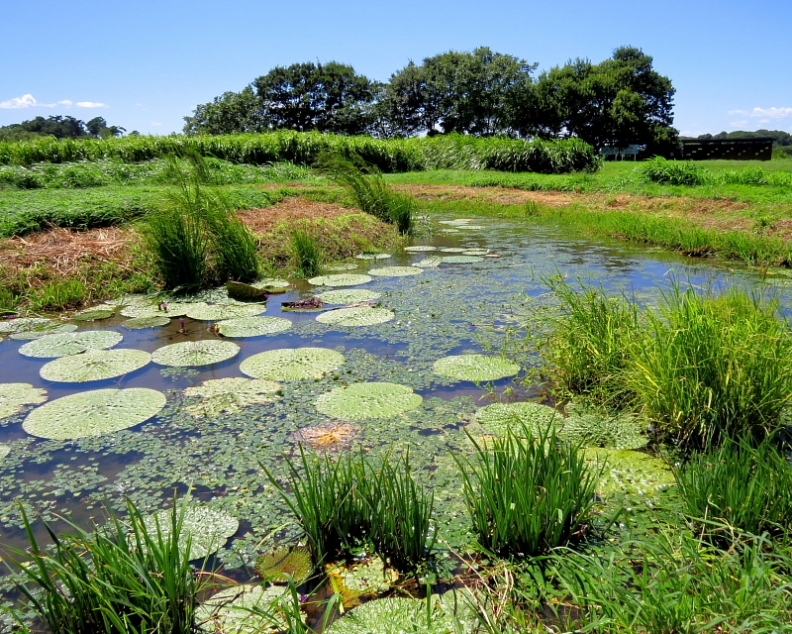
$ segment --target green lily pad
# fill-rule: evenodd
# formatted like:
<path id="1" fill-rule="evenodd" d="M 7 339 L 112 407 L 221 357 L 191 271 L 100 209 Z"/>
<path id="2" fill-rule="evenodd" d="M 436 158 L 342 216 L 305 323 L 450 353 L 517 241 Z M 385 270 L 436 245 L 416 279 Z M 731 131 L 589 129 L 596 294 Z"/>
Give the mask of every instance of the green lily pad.
<path id="1" fill-rule="evenodd" d="M 327 634 L 417 634 L 454 634 L 458 631 L 453 618 L 445 613 L 436 597 L 431 599 L 432 603 L 428 611 L 426 600 L 397 597 L 388 597 L 383 599 L 373 600 L 354 608 L 337 620 L 326 630 Z"/>
<path id="2" fill-rule="evenodd" d="M 11 446 L 4 444 L 0 444 L 0 464 L 2 464 L 3 460 L 8 456 L 11 450 Z"/>
<path id="3" fill-rule="evenodd" d="M 315 347 L 307 347 L 292 349 L 279 349 L 267 351 L 254 355 L 243 361 L 240 366 L 240 370 L 243 374 L 256 378 L 283 381 L 297 381 L 309 379 L 318 379 L 335 370 L 344 363 L 344 355 L 334 350 Z"/>
<path id="4" fill-rule="evenodd" d="M 482 262 L 483 258 L 478 256 L 466 255 L 459 255 L 455 256 L 446 256 L 442 258 L 442 264 L 461 264 Z"/>
<path id="5" fill-rule="evenodd" d="M 391 267 L 386 267 L 370 269 L 367 274 L 382 277 L 403 277 L 421 274 L 422 270 L 418 268 L 409 266 L 395 266 Z"/>
<path id="6" fill-rule="evenodd" d="M 325 568 L 334 593 L 341 596 L 345 607 L 349 608 L 360 603 L 361 597 L 369 597 L 386 592 L 390 589 L 392 584 L 398 580 L 398 572 L 386 569 L 381 559 L 375 558 L 367 561 L 356 563 L 351 566 L 342 563 L 329 565 Z"/>
<path id="7" fill-rule="evenodd" d="M 437 223 L 450 226 L 455 226 L 464 225 L 469 223 L 473 221 L 473 219 L 462 218 L 464 219 L 445 220 L 441 220 Z"/>
<path id="8" fill-rule="evenodd" d="M 418 268 L 436 268 L 443 262 L 443 258 L 439 256 L 429 256 L 418 262 L 412 264 L 411 266 Z"/>
<path id="9" fill-rule="evenodd" d="M 272 583 L 288 583 L 291 578 L 297 586 L 302 584 L 309 578 L 313 571 L 313 564 L 310 552 L 306 547 L 280 547 L 262 555 L 256 560 L 255 568 L 258 574 L 266 581 Z"/>
<path id="10" fill-rule="evenodd" d="M 487 228 L 485 227 L 480 225 L 464 224 L 459 224 L 461 225 L 457 225 L 458 229 L 475 230 L 483 230 Z"/>
<path id="11" fill-rule="evenodd" d="M 183 510 L 182 526 L 178 541 L 181 549 L 186 549 L 188 538 L 190 541 L 189 560 L 202 559 L 220 549 L 239 529 L 239 520 L 226 513 L 201 504 L 189 504 Z M 172 536 L 172 509 L 163 509 L 143 519 L 144 524 L 152 534 L 156 535 L 158 531 L 165 538 Z M 181 514 L 183 509 L 177 508 L 176 513 Z"/>
<path id="12" fill-rule="evenodd" d="M 326 291 L 317 295 L 319 299 L 328 304 L 346 304 L 360 302 L 377 300 L 381 297 L 381 293 L 362 289 L 344 289 L 336 290 Z"/>
<path id="13" fill-rule="evenodd" d="M 437 250 L 437 247 L 429 245 L 415 245 L 409 246 L 404 248 L 404 251 L 409 252 L 421 253 L 422 252 L 429 252 Z"/>
<path id="14" fill-rule="evenodd" d="M 239 346 L 233 342 L 212 340 L 194 341 L 182 342 L 165 346 L 154 351 L 152 355 L 152 361 L 156 364 L 175 367 L 196 367 L 220 363 L 236 356 L 240 350 Z"/>
<path id="15" fill-rule="evenodd" d="M 316 321 L 329 325 L 353 327 L 360 326 L 368 326 L 388 322 L 395 318 L 395 314 L 391 311 L 383 308 L 363 307 L 354 307 L 333 310 L 321 314 L 316 317 Z"/>
<path id="16" fill-rule="evenodd" d="M 446 253 L 462 253 L 467 250 L 466 248 L 456 247 L 448 247 L 444 248 L 441 248 L 440 251 Z"/>
<path id="17" fill-rule="evenodd" d="M 569 414 L 559 432 L 559 437 L 573 444 L 579 444 L 585 447 L 595 447 L 628 450 L 639 449 L 647 445 L 648 439 L 645 434 L 647 427 L 646 421 L 634 415 L 606 413 L 594 411 L 588 411 L 582 408 L 568 406 L 567 410 Z"/>
<path id="18" fill-rule="evenodd" d="M 675 481 L 669 466 L 663 460 L 638 451 L 593 448 L 583 450 L 583 454 L 587 461 L 608 464 L 596 491 L 602 495 L 607 495 L 623 492 L 632 494 L 649 495 L 674 485 Z"/>
<path id="19" fill-rule="evenodd" d="M 340 263 L 338 264 L 328 265 L 324 267 L 327 271 L 341 272 L 353 270 L 358 269 L 360 265 L 355 263 Z"/>
<path id="20" fill-rule="evenodd" d="M 253 283 L 250 285 L 259 288 L 288 288 L 292 285 L 288 281 L 278 278 L 264 278 Z"/>
<path id="21" fill-rule="evenodd" d="M 22 355 L 35 358 L 54 358 L 79 354 L 90 349 L 106 349 L 116 345 L 122 341 L 123 337 L 119 332 L 111 331 L 95 330 L 60 334 L 48 335 L 22 345 L 19 350 Z"/>
<path id="22" fill-rule="evenodd" d="M 147 388 L 127 388 L 125 389 L 104 389 L 75 393 L 49 402 L 30 412 L 23 424 L 24 430 L 32 436 L 57 440 L 67 440 L 91 436 L 98 436 L 133 427 L 157 415 L 166 404 L 166 396 L 159 391 Z"/>
<path id="23" fill-rule="evenodd" d="M 356 259 L 365 260 L 374 260 L 389 259 L 393 255 L 385 253 L 362 253 L 355 256 Z"/>
<path id="24" fill-rule="evenodd" d="M 123 326 L 130 329 L 143 329 L 155 327 L 160 327 L 170 324 L 171 319 L 163 314 L 150 317 L 140 317 L 128 319 L 121 324 Z"/>
<path id="25" fill-rule="evenodd" d="M 105 309 L 101 308 L 93 308 L 81 311 L 72 316 L 75 321 L 90 322 L 110 318 L 115 314 L 115 310 L 109 308 Z"/>
<path id="26" fill-rule="evenodd" d="M 113 350 L 89 350 L 81 354 L 63 357 L 51 361 L 43 366 L 40 371 L 40 375 L 43 379 L 55 382 L 78 383 L 109 379 L 133 372 L 147 365 L 151 359 L 151 355 L 145 351 L 130 349 L 117 349 Z"/>
<path id="27" fill-rule="evenodd" d="M 497 380 L 518 374 L 521 366 L 504 358 L 477 354 L 467 354 L 441 358 L 433 364 L 434 372 L 442 376 L 465 381 L 472 381 L 476 382 Z"/>
<path id="28" fill-rule="evenodd" d="M 15 318 L 11 319 L 0 319 L 0 333 L 7 333 L 11 334 L 37 330 L 38 329 L 53 325 L 53 320 L 45 318 Z"/>
<path id="29" fill-rule="evenodd" d="M 220 334 L 226 337 L 254 337 L 274 334 L 286 331 L 292 327 L 292 322 L 288 319 L 280 317 L 257 317 L 246 317 L 224 320 L 217 323 Z"/>
<path id="30" fill-rule="evenodd" d="M 364 382 L 335 388 L 329 392 L 322 395 L 316 400 L 316 406 L 318 411 L 328 416 L 349 420 L 360 420 L 370 418 L 387 418 L 396 416 L 402 413 L 416 409 L 421 405 L 423 398 L 413 392 L 412 388 L 404 385 L 382 382 Z"/>
<path id="31" fill-rule="evenodd" d="M 355 274 L 334 274 L 315 277 L 308 280 L 310 284 L 318 286 L 352 286 L 370 282 L 372 279 L 369 275 Z"/>
<path id="32" fill-rule="evenodd" d="M 441 233 L 454 234 L 459 233 L 461 232 L 457 229 L 451 228 L 441 229 Z"/>
<path id="33" fill-rule="evenodd" d="M 186 409 L 197 417 L 214 417 L 222 413 L 235 413 L 252 404 L 270 403 L 276 398 L 275 393 L 281 389 L 281 385 L 273 381 L 257 379 L 235 378 L 223 378 L 205 381 L 201 386 L 188 387 L 185 391 L 185 396 L 203 398 L 200 402 L 194 405 L 190 405 Z"/>
<path id="34" fill-rule="evenodd" d="M 201 631 L 211 634 L 273 634 L 286 631 L 288 623 L 280 614 L 279 603 L 281 599 L 291 600 L 288 589 L 281 586 L 264 586 L 257 584 L 247 584 L 236 586 L 220 591 L 196 607 L 195 619 Z"/>
<path id="35" fill-rule="evenodd" d="M 51 334 L 64 334 L 76 331 L 78 327 L 72 323 L 60 323 L 52 321 L 48 323 L 31 329 L 13 333 L 9 337 L 14 340 L 22 340 L 26 341 L 38 339 Z"/>
<path id="36" fill-rule="evenodd" d="M 551 426 L 559 427 L 565 419 L 552 407 L 530 402 L 494 403 L 480 409 L 476 414 L 476 419 L 489 433 L 499 436 L 505 436 L 510 429 L 514 435 L 520 436 L 523 426 L 535 437 L 547 432 Z"/>
<path id="37" fill-rule="evenodd" d="M 184 316 L 189 308 L 195 304 L 179 303 L 168 303 L 168 311 L 160 309 L 156 304 L 135 304 L 123 307 L 119 314 L 122 316 L 132 318 L 141 318 L 164 317 L 172 318 Z"/>
<path id="38" fill-rule="evenodd" d="M 474 256 L 483 256 L 489 254 L 489 249 L 483 248 L 474 248 L 463 251 L 463 255 Z"/>
<path id="39" fill-rule="evenodd" d="M 47 391 L 43 389 L 34 387 L 28 383 L 2 383 L 0 386 L 0 420 L 7 418 L 19 412 L 27 405 L 39 404 L 47 401 Z"/>
<path id="40" fill-rule="evenodd" d="M 211 321 L 228 320 L 232 319 L 256 316 L 266 311 L 266 305 L 262 304 L 199 304 L 192 305 L 186 312 L 186 316 L 194 320 Z"/>

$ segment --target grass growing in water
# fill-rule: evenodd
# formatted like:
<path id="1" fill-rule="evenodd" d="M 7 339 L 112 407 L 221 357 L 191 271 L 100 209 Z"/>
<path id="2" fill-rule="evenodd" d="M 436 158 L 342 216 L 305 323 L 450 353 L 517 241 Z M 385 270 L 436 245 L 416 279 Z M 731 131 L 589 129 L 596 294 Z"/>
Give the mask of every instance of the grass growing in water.
<path id="1" fill-rule="evenodd" d="M 297 226 L 290 232 L 291 249 L 299 275 L 306 277 L 312 277 L 317 275 L 321 272 L 321 268 L 324 258 L 319 242 L 312 232 L 305 227 L 301 226 Z"/>

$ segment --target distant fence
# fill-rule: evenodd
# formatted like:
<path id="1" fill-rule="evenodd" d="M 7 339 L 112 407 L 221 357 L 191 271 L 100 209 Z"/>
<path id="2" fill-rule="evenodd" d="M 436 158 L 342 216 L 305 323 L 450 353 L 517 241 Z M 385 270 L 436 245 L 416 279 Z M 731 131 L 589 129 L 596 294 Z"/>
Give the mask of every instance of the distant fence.
<path id="1" fill-rule="evenodd" d="M 773 138 L 752 138 L 750 139 L 720 139 L 698 140 L 681 140 L 682 150 L 682 158 L 686 160 L 711 160 L 718 159 L 741 160 L 771 160 L 773 151 Z"/>

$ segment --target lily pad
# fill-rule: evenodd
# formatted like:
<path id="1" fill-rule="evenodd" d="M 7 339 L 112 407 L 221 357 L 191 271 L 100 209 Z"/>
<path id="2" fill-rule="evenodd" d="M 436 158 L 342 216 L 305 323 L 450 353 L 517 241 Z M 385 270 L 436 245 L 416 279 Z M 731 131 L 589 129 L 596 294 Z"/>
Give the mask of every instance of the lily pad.
<path id="1" fill-rule="evenodd" d="M 647 426 L 646 421 L 632 414 L 619 414 L 588 411 L 582 408 L 568 406 L 567 410 L 570 415 L 564 421 L 563 426 L 559 432 L 559 437 L 574 444 L 579 444 L 585 447 L 595 447 L 628 450 L 640 449 L 648 444 L 648 439 L 645 434 Z"/>
<path id="2" fill-rule="evenodd" d="M 414 245 L 403 248 L 407 252 L 414 252 L 418 253 L 423 252 L 429 252 L 437 250 L 437 247 L 429 245 Z"/>
<path id="3" fill-rule="evenodd" d="M 11 319 L 0 319 L 0 333 L 18 333 L 36 330 L 54 324 L 53 320 L 45 318 L 15 318 Z"/>
<path id="4" fill-rule="evenodd" d="M 458 255 L 454 256 L 447 256 L 442 258 L 442 264 L 461 264 L 482 262 L 483 258 L 479 256 L 465 255 Z"/>
<path id="5" fill-rule="evenodd" d="M 441 230 L 442 233 L 453 234 L 459 233 L 461 232 L 457 229 L 451 228 L 447 228 Z"/>
<path id="6" fill-rule="evenodd" d="M 483 256 L 489 254 L 489 249 L 483 248 L 474 248 L 463 251 L 463 255 L 476 256 Z"/>
<path id="7" fill-rule="evenodd" d="M 190 504 L 183 509 L 183 514 L 181 531 L 178 542 L 181 549 L 185 549 L 189 538 L 190 548 L 189 554 L 190 560 L 202 559 L 220 549 L 239 529 L 239 520 L 225 512 L 214 509 L 206 505 Z M 143 522 L 152 534 L 156 535 L 157 531 L 166 538 L 172 535 L 172 509 L 164 509 L 144 518 Z M 181 515 L 182 509 L 177 507 L 176 513 Z"/>
<path id="8" fill-rule="evenodd" d="M 475 230 L 482 230 L 486 229 L 486 227 L 479 225 L 465 224 L 461 224 L 456 226 L 460 229 Z"/>
<path id="9" fill-rule="evenodd" d="M 308 280 L 309 283 L 318 286 L 352 286 L 370 282 L 372 279 L 369 275 L 355 274 L 334 274 L 315 277 Z"/>
<path id="10" fill-rule="evenodd" d="M 0 444 L 0 464 L 2 464 L 3 460 L 8 456 L 11 450 L 11 446 L 4 444 Z"/>
<path id="11" fill-rule="evenodd" d="M 435 268 L 439 266 L 442 262 L 443 258 L 439 256 L 429 256 L 418 262 L 412 264 L 411 266 L 418 268 Z"/>
<path id="12" fill-rule="evenodd" d="M 228 320 L 232 319 L 256 316 L 266 311 L 266 305 L 262 304 L 195 304 L 186 311 L 186 316 L 194 320 L 211 321 Z"/>
<path id="13" fill-rule="evenodd" d="M 348 271 L 358 269 L 360 265 L 355 263 L 341 263 L 337 264 L 328 265 L 324 267 L 327 271 L 332 271 L 337 272 Z"/>
<path id="14" fill-rule="evenodd" d="M 264 586 L 257 584 L 244 584 L 225 589 L 215 594 L 196 608 L 195 619 L 201 631 L 211 634 L 273 634 L 286 631 L 288 625 L 285 619 L 280 616 L 278 603 L 282 599 L 291 600 L 287 588 L 280 586 Z"/>
<path id="15" fill-rule="evenodd" d="M 458 247 L 448 247 L 444 248 L 441 248 L 440 251 L 446 253 L 462 253 L 467 250 L 466 248 Z"/>
<path id="16" fill-rule="evenodd" d="M 160 309 L 157 305 L 151 304 L 135 304 L 123 307 L 119 314 L 122 316 L 130 318 L 173 317 L 180 317 L 185 315 L 188 309 L 195 305 L 192 303 L 181 303 L 173 302 L 168 304 L 168 311 Z"/>
<path id="17" fill-rule="evenodd" d="M 0 420 L 11 416 L 17 413 L 23 409 L 25 405 L 30 405 L 44 403 L 47 399 L 47 391 L 40 388 L 36 388 L 28 383 L 2 383 L 0 386 Z"/>
<path id="18" fill-rule="evenodd" d="M 534 437 L 547 432 L 550 426 L 560 427 L 564 420 L 561 414 L 551 407 L 531 402 L 494 403 L 480 409 L 476 414 L 476 420 L 490 433 L 497 436 L 505 436 L 510 429 L 514 435 L 520 436 L 524 426 Z"/>
<path id="19" fill-rule="evenodd" d="M 90 349 L 96 350 L 109 348 L 116 345 L 122 341 L 123 336 L 115 331 L 101 330 L 94 330 L 45 336 L 25 344 L 20 347 L 19 351 L 22 355 L 35 358 L 54 358 L 79 354 Z"/>
<path id="20" fill-rule="evenodd" d="M 275 393 L 282 388 L 279 383 L 267 380 L 239 378 L 224 378 L 205 381 L 201 386 L 188 387 L 185 391 L 185 396 L 203 398 L 200 402 L 185 408 L 197 417 L 213 417 L 223 413 L 235 413 L 252 404 L 270 403 L 276 398 Z"/>
<path id="21" fill-rule="evenodd" d="M 170 323 L 171 319 L 163 314 L 150 317 L 140 317 L 128 319 L 121 324 L 123 326 L 130 329 L 143 329 L 168 325 Z"/>
<path id="22" fill-rule="evenodd" d="M 344 289 L 336 290 L 326 291 L 317 295 L 319 299 L 328 304 L 346 304 L 358 302 L 371 301 L 379 299 L 382 294 L 378 292 L 361 289 Z"/>
<path id="23" fill-rule="evenodd" d="M 675 481 L 669 466 L 663 460 L 638 451 L 607 449 L 585 449 L 582 454 L 589 462 L 607 463 L 605 471 L 597 489 L 598 493 L 606 495 L 622 492 L 633 494 L 649 495 L 674 485 Z"/>
<path id="24" fill-rule="evenodd" d="M 240 350 L 239 346 L 233 342 L 212 340 L 202 340 L 176 343 L 155 350 L 152 356 L 152 361 L 156 364 L 175 367 L 196 367 L 220 363 L 236 356 Z"/>
<path id="25" fill-rule="evenodd" d="M 389 259 L 393 255 L 385 253 L 362 253 L 355 256 L 356 259 L 365 260 L 374 260 Z"/>
<path id="26" fill-rule="evenodd" d="M 151 355 L 147 352 L 141 350 L 127 349 L 117 349 L 115 350 L 89 350 L 81 354 L 63 357 L 51 361 L 43 366 L 40 371 L 40 375 L 43 379 L 55 382 L 78 383 L 109 379 L 133 372 L 147 365 L 151 359 Z"/>
<path id="27" fill-rule="evenodd" d="M 431 599 L 432 602 L 428 610 L 426 600 L 398 597 L 388 597 L 383 599 L 373 600 L 352 609 L 344 616 L 338 619 L 326 630 L 327 634 L 403 634 L 408 632 L 418 634 L 453 634 L 458 631 L 453 618 L 447 615 L 436 598 Z"/>
<path id="28" fill-rule="evenodd" d="M 73 317 L 74 321 L 90 322 L 110 318 L 115 314 L 115 310 L 108 308 L 105 309 L 101 308 L 91 308 L 93 309 L 84 310 L 77 313 Z"/>
<path id="29" fill-rule="evenodd" d="M 288 288 L 292 285 L 288 281 L 278 278 L 264 278 L 253 283 L 250 285 L 259 288 Z"/>
<path id="30" fill-rule="evenodd" d="M 392 311 L 383 308 L 363 307 L 354 307 L 333 310 L 321 314 L 316 317 L 316 321 L 329 325 L 353 327 L 374 325 L 387 322 L 394 319 L 395 315 Z"/>
<path id="31" fill-rule="evenodd" d="M 386 267 L 371 269 L 367 272 L 371 275 L 382 277 L 403 277 L 421 274 L 422 270 L 418 268 L 409 266 L 394 266 L 392 267 Z"/>
<path id="32" fill-rule="evenodd" d="M 316 451 L 334 451 L 350 448 L 359 435 L 360 427 L 344 421 L 336 420 L 302 428 L 293 433 L 293 437 L 299 443 L 307 445 Z"/>
<path id="33" fill-rule="evenodd" d="M 256 378 L 283 381 L 297 381 L 309 379 L 318 379 L 335 370 L 344 363 L 344 355 L 334 350 L 316 347 L 306 347 L 291 349 L 279 349 L 262 352 L 248 358 L 241 363 L 240 370 L 243 374 Z"/>
<path id="34" fill-rule="evenodd" d="M 63 334 L 73 332 L 77 330 L 77 325 L 72 323 L 60 323 L 51 321 L 48 323 L 31 329 L 13 333 L 9 337 L 14 340 L 22 340 L 26 341 L 38 339 L 51 334 Z"/>
<path id="35" fill-rule="evenodd" d="M 343 563 L 328 565 L 326 571 L 334 593 L 342 597 L 344 607 L 349 608 L 360 604 L 360 599 L 364 597 L 372 597 L 388 591 L 393 583 L 398 582 L 398 572 L 385 568 L 381 559 L 375 558 L 367 561 L 357 562 L 350 566 Z"/>
<path id="36" fill-rule="evenodd" d="M 423 400 L 422 396 L 415 394 L 411 388 L 404 385 L 382 382 L 364 382 L 335 388 L 329 392 L 322 395 L 316 400 L 316 406 L 319 412 L 332 417 L 350 420 L 359 420 L 371 418 L 389 418 L 419 408 Z"/>
<path id="37" fill-rule="evenodd" d="M 166 396 L 159 391 L 147 388 L 127 388 L 125 389 L 105 389 L 80 392 L 56 399 L 30 412 L 23 424 L 24 431 L 34 436 L 57 440 L 65 440 L 102 435 L 129 428 L 144 422 L 157 415 L 166 404 Z"/>
<path id="38" fill-rule="evenodd" d="M 304 583 L 310 576 L 313 571 L 313 565 L 310 551 L 303 547 L 280 547 L 262 555 L 256 560 L 255 568 L 258 574 L 266 581 L 273 583 L 288 583 L 291 578 L 297 586 Z"/>
<path id="39" fill-rule="evenodd" d="M 286 331 L 292 327 L 292 322 L 288 319 L 280 317 L 257 317 L 244 317 L 225 320 L 218 322 L 219 331 L 223 336 L 240 338 L 249 337 L 254 337 L 274 334 Z"/>
<path id="40" fill-rule="evenodd" d="M 434 372 L 442 376 L 465 381 L 472 381 L 476 382 L 497 380 L 518 374 L 521 366 L 504 358 L 477 354 L 461 355 L 444 357 L 435 362 L 433 366 Z"/>

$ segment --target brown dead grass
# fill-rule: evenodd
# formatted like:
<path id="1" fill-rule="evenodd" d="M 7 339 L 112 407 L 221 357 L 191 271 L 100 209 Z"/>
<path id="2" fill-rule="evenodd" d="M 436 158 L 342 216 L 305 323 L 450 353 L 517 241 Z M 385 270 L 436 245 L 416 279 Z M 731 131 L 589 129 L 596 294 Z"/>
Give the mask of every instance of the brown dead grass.
<path id="1" fill-rule="evenodd" d="M 353 214 L 362 214 L 360 210 L 347 208 L 337 204 L 317 202 L 298 197 L 288 197 L 279 203 L 272 206 L 260 209 L 252 209 L 239 212 L 239 216 L 248 227 L 257 234 L 268 234 L 276 230 L 280 225 L 303 221 L 314 221 L 318 219 L 334 219 Z"/>
<path id="2" fill-rule="evenodd" d="M 397 185 L 396 189 L 403 191 L 423 200 L 475 200 L 508 205 L 520 204 L 530 201 L 554 207 L 570 204 L 575 201 L 574 195 L 561 192 L 549 191 L 527 191 L 515 189 L 498 187 L 484 187 L 408 184 L 410 185 Z"/>
<path id="3" fill-rule="evenodd" d="M 323 423 L 310 427 L 305 427 L 293 433 L 293 437 L 297 442 L 306 444 L 316 451 L 336 451 L 349 448 L 359 435 L 360 427 L 343 421 L 336 420 Z"/>

